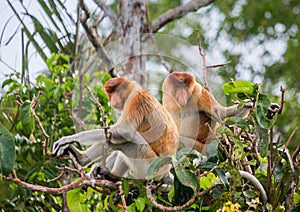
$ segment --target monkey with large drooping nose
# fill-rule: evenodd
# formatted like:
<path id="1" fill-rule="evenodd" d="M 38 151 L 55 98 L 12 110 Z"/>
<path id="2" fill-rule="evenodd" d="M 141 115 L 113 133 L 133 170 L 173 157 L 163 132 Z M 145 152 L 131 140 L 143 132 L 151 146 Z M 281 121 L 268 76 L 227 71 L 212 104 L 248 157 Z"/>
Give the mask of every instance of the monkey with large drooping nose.
<path id="1" fill-rule="evenodd" d="M 222 120 L 227 117 L 236 116 L 245 117 L 250 111 L 253 105 L 252 103 L 246 104 L 241 108 L 239 109 L 237 105 L 225 107 L 220 104 L 209 91 L 196 82 L 194 76 L 186 72 L 173 72 L 165 79 L 162 87 L 163 97 L 163 106 L 170 112 L 174 119 L 180 134 L 180 141 L 187 147 L 193 148 L 202 153 L 204 152 L 207 143 L 214 139 L 213 133 L 217 125 L 218 121 Z"/>

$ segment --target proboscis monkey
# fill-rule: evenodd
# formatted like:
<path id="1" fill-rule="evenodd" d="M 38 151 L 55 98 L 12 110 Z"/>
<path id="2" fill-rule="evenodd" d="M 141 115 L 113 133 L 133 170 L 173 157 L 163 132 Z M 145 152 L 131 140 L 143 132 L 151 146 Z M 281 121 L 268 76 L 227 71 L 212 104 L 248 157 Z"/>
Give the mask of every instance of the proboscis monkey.
<path id="1" fill-rule="evenodd" d="M 193 148 L 202 153 L 205 149 L 205 144 L 211 141 L 214 137 L 209 128 L 214 130 L 218 121 L 231 116 L 238 116 L 242 117 L 247 115 L 252 107 L 253 104 L 245 104 L 243 108 L 239 109 L 237 105 L 226 107 L 219 104 L 212 94 L 195 81 L 195 78 L 190 73 L 184 72 L 172 72 L 165 80 L 162 87 L 163 97 L 163 105 L 172 115 L 178 128 L 180 136 L 180 140 L 187 147 Z"/>
<path id="2" fill-rule="evenodd" d="M 109 145 L 109 155 L 106 161 L 107 168 L 114 175 L 127 178 L 141 179 L 145 179 L 147 170 L 152 161 L 159 156 L 170 155 L 177 152 L 179 135 L 175 122 L 165 108 L 157 101 L 155 97 L 135 83 L 122 77 L 110 79 L 105 85 L 105 90 L 111 105 L 115 110 L 121 114 L 116 124 L 110 127 L 111 138 Z M 103 145 L 105 141 L 104 129 L 96 129 L 81 132 L 70 136 L 63 137 L 54 143 L 53 148 L 53 154 L 59 157 L 70 153 L 74 155 L 80 164 L 84 166 L 101 157 Z M 92 145 L 84 151 L 80 151 L 72 145 L 75 141 L 83 145 Z M 155 178 L 160 179 L 169 171 L 169 167 L 165 168 Z"/>

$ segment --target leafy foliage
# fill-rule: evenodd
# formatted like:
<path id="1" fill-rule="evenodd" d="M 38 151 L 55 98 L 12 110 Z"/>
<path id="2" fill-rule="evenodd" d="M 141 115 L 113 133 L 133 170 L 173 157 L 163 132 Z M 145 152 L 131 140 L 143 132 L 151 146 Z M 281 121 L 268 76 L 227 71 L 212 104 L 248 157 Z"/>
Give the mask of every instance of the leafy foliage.
<path id="1" fill-rule="evenodd" d="M 14 142 L 12 137 L 8 131 L 7 129 L 2 126 L 0 126 L 0 170 L 2 175 L 7 176 L 11 173 L 15 159 L 16 156 Z"/>
<path id="2" fill-rule="evenodd" d="M 232 60 L 231 65 L 217 70 L 224 78 L 240 78 L 245 70 L 250 70 L 252 79 L 260 75 L 263 82 L 262 88 L 267 91 L 268 95 L 262 93 L 258 90 L 258 86 L 246 81 L 232 81 L 223 85 L 224 93 L 240 100 L 244 104 L 243 99 L 248 98 L 255 100 L 255 109 L 246 120 L 234 117 L 225 120 L 231 126 L 223 125 L 218 128 L 219 139 L 211 142 L 207 149 L 207 159 L 195 152 L 183 149 L 173 157 L 158 158 L 149 170 L 149 179 L 162 164 L 172 164 L 175 177 L 174 187 L 167 193 L 156 190 L 154 196 L 161 204 L 171 206 L 184 204 L 198 192 L 210 188 L 217 183 L 221 183 L 204 196 L 199 196 L 188 210 L 219 211 L 228 210 L 259 211 L 262 207 L 259 191 L 249 182 L 241 178 L 238 170 L 248 167 L 264 186 L 268 196 L 267 211 L 281 211 L 285 209 L 295 211 L 299 210 L 299 157 L 297 152 L 291 157 L 286 147 L 290 142 L 289 131 L 298 125 L 298 105 L 299 76 L 295 71 L 299 66 L 299 55 L 297 50 L 299 45 L 299 1 L 270 1 L 264 0 L 259 3 L 252 1 L 216 1 L 215 5 L 206 10 L 204 15 L 213 15 L 215 10 L 224 17 L 218 32 L 213 34 L 213 38 L 207 36 L 206 45 L 215 50 L 220 49 L 227 60 Z M 96 81 L 98 85 L 92 87 L 109 117 L 109 124 L 113 123 L 114 117 L 102 88 L 110 75 L 100 71 L 99 65 L 91 66 L 88 59 L 96 53 L 92 50 L 86 50 L 86 43 L 77 43 L 79 35 L 72 31 L 78 31 L 68 27 L 67 22 L 76 23 L 60 0 L 39 1 L 38 3 L 46 18 L 49 25 L 45 26 L 28 10 L 20 12 L 8 1 L 20 23 L 28 40 L 25 44 L 23 70 L 19 73 L 8 75 L 1 86 L 6 91 L 1 100 L 0 129 L 0 163 L 3 179 L 0 183 L 0 207 L 8 211 L 17 210 L 29 211 L 42 210 L 61 210 L 63 203 L 61 196 L 23 189 L 5 178 L 14 167 L 20 179 L 35 184 L 57 187 L 63 185 L 60 181 L 46 182 L 59 174 L 55 166 L 63 162 L 44 156 L 42 145 L 44 138 L 32 116 L 30 109 L 33 99 L 40 91 L 44 91 L 36 111 L 45 129 L 49 133 L 51 142 L 62 136 L 71 134 L 84 127 L 78 122 L 82 121 L 89 127 L 102 124 L 98 110 L 89 99 L 87 91 L 83 89 L 85 83 L 89 85 Z M 99 187 L 93 188 L 79 187 L 67 193 L 67 200 L 71 210 L 100 211 L 123 211 L 121 198 L 117 191 L 108 192 Z M 203 15 L 198 12 L 166 25 L 160 32 L 175 34 L 196 45 L 195 28 L 207 30 L 199 21 Z M 142 211 L 153 206 L 146 196 L 145 186 L 141 183 L 125 179 L 121 183 L 129 211 Z M 228 39 L 232 46 L 251 41 L 257 46 L 263 46 L 260 56 L 264 58 L 262 66 L 257 69 L 247 63 L 241 52 L 230 51 L 219 43 L 229 31 Z M 38 53 L 47 65 L 49 72 L 39 74 L 34 85 L 25 81 L 24 70 L 28 70 L 28 50 L 30 45 L 34 46 Z M 289 92 L 287 102 L 296 104 L 286 104 L 286 114 L 269 120 L 266 115 L 272 101 L 278 101 L 274 92 L 277 88 L 279 81 L 288 86 Z M 150 20 L 171 7 L 179 6 L 182 1 L 159 1 L 150 3 Z M 267 49 L 267 42 L 285 40 L 287 45 L 281 60 L 274 61 L 272 52 Z M 283 133 L 283 140 L 275 139 L 275 129 Z M 34 26 L 34 31 L 24 22 L 24 18 L 28 18 Z M 17 94 L 24 103 L 21 107 L 15 103 Z M 86 66 L 98 71 L 93 73 L 85 70 Z M 111 7 L 115 10 L 118 1 L 114 1 Z M 81 61 L 77 60 L 79 54 L 76 49 L 80 50 Z M 24 2 L 20 1 L 22 8 L 26 8 Z M 226 173 L 230 173 L 231 179 L 226 178 Z M 80 91 L 82 95 L 72 96 Z M 290 208 L 295 204 L 295 209 Z"/>
<path id="3" fill-rule="evenodd" d="M 1 105 L 3 109 L 2 117 L 0 122 L 1 126 L 0 144 L 2 175 L 7 176 L 11 171 L 12 167 L 14 167 L 19 178 L 30 183 L 50 186 L 55 187 L 62 184 L 58 182 L 47 183 L 47 180 L 54 179 L 58 174 L 58 170 L 54 167 L 63 161 L 46 157 L 43 153 L 42 143 L 44 140 L 43 134 L 39 129 L 32 115 L 31 109 L 33 97 L 38 95 L 38 91 L 43 91 L 36 112 L 44 128 L 51 136 L 51 142 L 56 140 L 63 135 L 68 135 L 75 132 L 74 125 L 75 121 L 70 110 L 78 103 L 78 99 L 72 100 L 72 92 L 77 85 L 78 79 L 69 76 L 69 56 L 53 54 L 47 61 L 51 72 L 48 74 L 41 74 L 37 77 L 35 87 L 31 88 L 28 84 L 24 85 L 18 83 L 18 79 L 19 75 L 13 75 L 2 84 L 7 90 L 2 100 Z M 10 190 L 8 194 L 1 199 L 0 207 L 8 210 L 11 208 L 19 208 L 19 210 L 23 210 L 29 207 L 33 209 L 44 208 L 51 208 L 58 209 L 62 203 L 61 197 L 49 194 L 41 194 L 38 192 L 28 191 L 10 183 L 8 187 Z M 82 105 L 82 111 L 95 111 L 93 115 L 94 119 L 90 124 L 101 123 L 99 119 L 100 115 L 95 105 L 91 109 L 90 104 Z M 103 98 L 105 95 L 103 89 L 98 87 L 92 87 L 97 96 L 101 98 L 101 103 L 105 106 L 108 113 L 112 110 L 107 107 L 108 102 L 107 98 Z M 15 103 L 16 96 L 24 101 L 21 106 Z M 1 187 L 7 185 L 7 181 L 0 181 Z M 108 80 L 107 74 L 102 73 L 103 80 Z M 10 105 L 8 110 L 4 105 Z M 84 116 L 87 120 L 91 117 Z M 9 132 L 4 127 L 10 128 Z M 89 78 L 88 73 L 84 77 Z M 114 120 L 110 118 L 109 123 Z"/>
<path id="4" fill-rule="evenodd" d="M 268 203 L 264 206 L 271 210 L 283 207 L 283 202 L 297 200 L 297 192 L 294 199 L 294 188 L 287 185 L 298 185 L 296 160 L 291 162 L 283 144 L 279 142 L 274 144 L 272 135 L 268 135 L 276 120 L 276 114 L 270 122 L 266 115 L 271 103 L 268 96 L 259 92 L 258 86 L 244 82 L 232 82 L 223 86 L 226 93 L 238 96 L 240 101 L 244 102 L 243 98 L 252 99 L 255 103 L 255 108 L 246 120 L 235 117 L 228 118 L 225 122 L 231 125 L 222 125 L 216 130 L 220 136 L 217 141 L 213 141 L 208 145 L 206 157 L 194 150 L 184 148 L 179 150 L 175 156 L 167 156 L 156 159 L 148 170 L 148 180 L 152 179 L 162 166 L 171 164 L 174 176 L 174 187 L 167 192 L 155 192 L 154 196 L 161 204 L 171 206 L 179 206 L 188 202 L 195 196 L 197 197 L 189 209 L 205 209 L 212 211 L 233 205 L 241 210 L 260 210 L 263 206 L 260 197 L 260 190 L 251 182 L 241 179 L 240 169 L 247 166 L 253 171 L 253 175 L 263 184 L 268 196 Z M 37 114 L 45 128 L 52 136 L 51 141 L 74 132 L 73 124 L 78 120 L 73 120 L 71 108 L 76 108 L 80 98 L 71 98 L 70 93 L 76 89 L 77 77 L 69 76 L 69 59 L 64 55 L 53 54 L 47 61 L 50 72 L 48 76 L 42 74 L 38 76 L 36 88 L 19 89 L 23 87 L 15 80 L 6 80 L 3 85 L 9 87 L 5 99 L 18 93 L 20 99 L 24 99 L 19 111 L 20 116 L 15 116 L 13 130 L 21 135 L 15 134 L 16 160 L 12 153 L 8 158 L 13 159 L 16 172 L 21 179 L 34 184 L 49 185 L 46 181 L 54 178 L 59 174 L 55 166 L 60 161 L 44 156 L 42 147 L 43 135 L 38 129 L 32 116 L 31 109 L 32 102 L 29 97 L 34 97 L 39 89 L 43 91 L 37 110 Z M 117 211 L 122 210 L 122 201 L 118 191 L 112 191 L 108 193 L 100 187 L 79 187 L 68 192 L 66 198 L 71 211 L 82 210 L 110 210 Z M 146 194 L 146 189 L 143 183 L 130 180 L 123 180 L 122 186 L 128 209 L 134 211 L 153 207 Z M 22 198 L 32 198 L 28 202 L 33 208 L 46 207 L 52 203 L 56 209 L 62 207 L 61 197 L 45 193 L 42 201 L 37 198 L 40 192 L 27 191 L 11 183 L 9 188 L 13 191 L 21 190 Z M 107 99 L 103 99 L 104 93 L 98 86 L 93 88 L 107 112 L 109 112 Z M 6 131 L 0 140 L 3 145 L 6 140 L 13 145 L 13 141 L 8 132 Z M 8 175 L 13 166 L 5 160 L 0 161 L 8 166 L 2 175 Z M 29 206 L 15 198 L 14 204 L 21 208 Z M 9 208 L 10 197 L 5 197 L 2 201 L 3 206 Z M 99 115 L 96 109 L 96 113 L 92 114 L 95 123 L 99 123 Z M 61 182 L 55 181 L 49 184 L 54 187 L 61 185 Z M 101 74 L 103 84 L 109 77 L 105 74 Z M 205 190 L 209 192 L 204 196 L 197 196 Z M 82 104 L 82 112 L 86 106 L 89 111 L 89 104 Z M 278 186 L 288 188 L 283 190 L 277 190 Z M 12 191 L 11 196 L 18 195 Z M 52 122 L 55 122 L 55 131 L 53 127 Z M 228 172 L 232 178 L 227 178 Z M 0 184 L 7 184 L 6 180 Z M 89 78 L 87 72 L 85 77 Z"/>

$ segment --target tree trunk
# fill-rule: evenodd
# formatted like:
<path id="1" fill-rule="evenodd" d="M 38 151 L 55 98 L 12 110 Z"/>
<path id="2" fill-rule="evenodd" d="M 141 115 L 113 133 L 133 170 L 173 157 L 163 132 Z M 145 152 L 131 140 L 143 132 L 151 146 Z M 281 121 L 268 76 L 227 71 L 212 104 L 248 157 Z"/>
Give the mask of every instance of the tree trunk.
<path id="1" fill-rule="evenodd" d="M 120 39 L 119 46 L 119 50 L 121 57 L 119 73 L 120 76 L 124 76 L 130 79 L 133 79 L 143 87 L 146 87 L 146 52 L 147 44 L 145 40 L 143 40 L 143 33 L 146 28 L 145 20 L 146 14 L 146 6 L 144 0 L 122 0 L 120 4 L 120 16 L 119 23 L 118 32 Z"/>
<path id="2" fill-rule="evenodd" d="M 97 5 L 101 8 L 105 15 L 110 18 L 111 21 L 119 38 L 119 55 L 117 63 L 119 66 L 117 75 L 126 77 L 139 83 L 142 87 L 146 87 L 147 76 L 146 71 L 147 47 L 147 33 L 155 33 L 166 24 L 182 17 L 192 11 L 196 11 L 200 8 L 212 3 L 215 0 L 191 0 L 175 8 L 170 9 L 152 21 L 148 20 L 147 13 L 147 4 L 145 0 L 120 0 L 118 15 L 102 0 L 94 0 Z M 103 60 L 107 71 L 112 71 L 114 66 L 112 59 L 110 58 L 116 55 L 108 56 L 103 46 L 99 41 L 100 39 L 95 31 L 93 31 L 92 27 L 87 25 L 87 20 L 90 16 L 90 13 L 83 0 L 79 0 L 80 5 L 85 12 L 85 16 L 82 16 L 81 21 L 85 29 L 90 40 Z"/>

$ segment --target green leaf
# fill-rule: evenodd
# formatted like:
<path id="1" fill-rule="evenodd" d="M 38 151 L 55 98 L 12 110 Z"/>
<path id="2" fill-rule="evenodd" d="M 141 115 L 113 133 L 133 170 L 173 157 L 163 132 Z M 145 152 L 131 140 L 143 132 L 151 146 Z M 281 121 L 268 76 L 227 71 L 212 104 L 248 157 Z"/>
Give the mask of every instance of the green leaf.
<path id="1" fill-rule="evenodd" d="M 202 163 L 206 161 L 207 161 L 207 157 L 202 155 L 202 154 L 195 150 L 188 148 L 182 148 L 184 149 L 180 149 L 176 154 L 176 159 L 179 160 L 183 157 L 188 157 L 194 159 L 196 158 L 199 159 L 199 162 Z"/>
<path id="2" fill-rule="evenodd" d="M 7 176 L 11 173 L 16 157 L 14 141 L 11 135 L 8 130 L 4 127 L 0 125 L 0 173 L 5 176 Z"/>
<path id="3" fill-rule="evenodd" d="M 58 86 L 59 87 L 56 87 L 55 91 L 54 89 L 53 97 L 56 99 L 60 100 L 63 94 L 63 89 L 62 88 Z"/>
<path id="4" fill-rule="evenodd" d="M 70 43 L 72 39 L 72 35 L 67 28 L 67 25 L 63 23 L 65 22 L 61 15 L 61 12 L 56 9 L 60 7 L 65 8 L 65 6 L 63 2 L 61 1 L 57 1 L 57 2 L 59 5 L 60 6 L 56 5 L 54 0 L 49 0 L 49 2 L 51 9 L 52 13 L 56 15 L 58 19 L 62 24 L 62 26 L 65 32 L 66 35 L 67 33 L 67 37 Z"/>
<path id="5" fill-rule="evenodd" d="M 207 146 L 206 151 L 206 155 L 209 161 L 213 162 L 217 162 L 218 158 L 218 141 L 216 140 L 214 140 L 210 142 Z"/>
<path id="6" fill-rule="evenodd" d="M 80 194 L 81 188 L 82 187 L 78 187 L 74 189 L 67 192 L 67 201 L 70 211 L 73 212 L 82 211 L 81 205 L 80 202 L 81 192 Z"/>
<path id="7" fill-rule="evenodd" d="M 172 187 L 168 193 L 168 198 L 169 202 L 172 202 L 172 200 L 174 197 L 174 192 L 175 194 L 174 187 Z"/>
<path id="8" fill-rule="evenodd" d="M 300 194 L 296 192 L 294 194 L 294 204 L 296 205 L 300 204 Z"/>
<path id="9" fill-rule="evenodd" d="M 136 203 L 134 203 L 132 204 L 127 207 L 127 211 L 130 212 L 136 212 Z"/>
<path id="10" fill-rule="evenodd" d="M 240 139 L 235 139 L 235 142 L 233 154 L 233 159 L 236 160 L 242 160 L 240 159 L 244 158 L 244 154 L 243 145 Z"/>
<path id="11" fill-rule="evenodd" d="M 269 135 L 268 130 L 263 128 L 256 124 L 256 131 L 258 146 L 258 152 L 262 155 L 260 156 L 265 157 L 269 155 L 269 151 L 270 139 Z"/>
<path id="12" fill-rule="evenodd" d="M 5 80 L 4 81 L 2 84 L 2 88 L 3 88 L 7 85 L 11 84 L 11 83 L 16 81 L 10 78 L 9 78 Z"/>
<path id="13" fill-rule="evenodd" d="M 294 208 L 289 212 L 296 212 L 300 211 L 300 206 L 297 206 Z"/>
<path id="14" fill-rule="evenodd" d="M 201 177 L 200 181 L 200 185 L 202 189 L 207 189 L 211 187 L 212 186 L 212 182 L 206 177 L 205 176 Z"/>
<path id="15" fill-rule="evenodd" d="M 104 73 L 104 74 L 102 78 L 102 83 L 105 84 L 110 78 L 111 80 L 111 77 L 108 73 Z"/>
<path id="16" fill-rule="evenodd" d="M 51 52 L 53 52 L 58 53 L 58 49 L 55 44 L 55 43 L 51 37 L 49 35 L 47 31 L 40 22 L 40 21 L 33 16 L 28 14 L 31 18 L 34 23 L 35 27 L 35 29 L 39 34 L 41 37 L 43 41 L 47 46 Z"/>
<path id="17" fill-rule="evenodd" d="M 129 187 L 128 181 L 129 180 L 125 179 L 123 180 L 122 181 L 122 187 L 124 191 L 125 197 L 127 198 L 129 191 L 130 188 Z"/>
<path id="18" fill-rule="evenodd" d="M 43 59 L 45 62 L 47 58 L 47 56 L 46 55 L 36 40 L 30 32 L 26 25 L 23 21 L 23 17 L 22 19 L 19 14 L 20 14 L 15 8 L 10 1 L 7 1 L 7 2 L 22 25 L 23 27 L 23 29 L 26 35 L 30 41 L 31 42 L 32 42 L 37 51 Z"/>
<path id="19" fill-rule="evenodd" d="M 187 187 L 188 187 L 192 188 L 194 192 L 196 192 L 198 188 L 198 186 L 197 177 L 195 173 L 191 171 L 191 170 L 189 167 L 189 160 L 187 160 L 187 157 L 181 157 L 183 158 L 179 161 L 177 161 L 174 157 L 173 160 L 173 165 L 175 173 L 176 176 L 181 184 Z"/>
<path id="20" fill-rule="evenodd" d="M 268 110 L 271 105 L 271 102 L 267 95 L 260 93 L 258 96 L 256 106 L 256 116 L 258 123 L 262 128 L 267 129 L 268 129 L 273 126 L 274 122 L 276 121 L 276 117 L 275 117 L 272 119 L 267 118 L 266 113 L 267 115 Z"/>
<path id="21" fill-rule="evenodd" d="M 250 128 L 249 124 L 242 118 L 241 117 L 237 117 L 233 116 L 235 117 L 228 117 L 224 119 L 224 122 L 237 125 L 239 127 L 244 130 L 248 132 Z"/>
<path id="22" fill-rule="evenodd" d="M 139 198 L 135 200 L 136 206 L 139 211 L 143 211 L 145 207 L 145 199 L 140 197 Z"/>
<path id="23" fill-rule="evenodd" d="M 220 168 L 224 169 L 224 170 L 229 172 L 232 180 L 233 180 L 235 187 L 241 187 L 241 183 L 240 178 L 241 180 L 241 175 L 238 169 L 236 168 L 238 167 L 233 166 L 230 164 L 226 162 L 224 162 L 220 164 Z"/>
<path id="24" fill-rule="evenodd" d="M 221 134 L 225 134 L 229 136 L 234 136 L 234 133 L 226 126 L 223 125 L 219 127 L 216 129 L 216 132 Z"/>
<path id="25" fill-rule="evenodd" d="M 154 180 L 158 177 L 160 168 L 161 168 L 166 165 L 171 164 L 172 160 L 172 157 L 170 156 L 162 156 L 157 158 L 151 163 L 151 164 L 147 171 L 146 178 L 148 180 Z"/>
<path id="26" fill-rule="evenodd" d="M 226 95 L 235 94 L 241 94 L 239 93 L 245 94 L 249 96 L 253 96 L 253 95 L 256 91 L 255 86 L 250 83 L 251 82 L 245 81 L 231 81 L 226 83 L 222 86 L 223 90 Z"/>
<path id="27" fill-rule="evenodd" d="M 226 176 L 226 172 L 224 170 L 220 169 L 216 169 L 216 171 L 221 181 L 225 186 L 227 189 L 228 191 L 230 187 L 230 185 L 228 179 Z"/>
<path id="28" fill-rule="evenodd" d="M 189 187 L 183 185 L 178 178 L 178 177 L 175 173 L 174 178 L 174 196 L 173 205 L 182 205 L 191 199 L 195 193 L 193 189 Z"/>
<path id="29" fill-rule="evenodd" d="M 35 125 L 35 121 L 31 112 L 31 102 L 27 100 L 23 103 L 23 104 L 21 108 L 20 112 L 22 127 L 27 135 L 28 136 L 33 132 Z"/>
<path id="30" fill-rule="evenodd" d="M 52 18 L 52 13 L 50 9 L 47 5 L 44 0 L 38 0 L 39 3 L 43 9 L 43 10 L 47 15 L 47 16 L 51 21 L 52 23 L 55 27 L 57 31 L 61 31 L 57 24 L 56 25 L 56 21 Z"/>
<path id="31" fill-rule="evenodd" d="M 211 169 L 215 167 L 216 165 L 217 167 L 217 164 L 212 162 L 206 162 L 202 164 L 199 166 L 199 168 L 204 169 Z"/>

